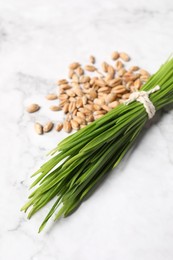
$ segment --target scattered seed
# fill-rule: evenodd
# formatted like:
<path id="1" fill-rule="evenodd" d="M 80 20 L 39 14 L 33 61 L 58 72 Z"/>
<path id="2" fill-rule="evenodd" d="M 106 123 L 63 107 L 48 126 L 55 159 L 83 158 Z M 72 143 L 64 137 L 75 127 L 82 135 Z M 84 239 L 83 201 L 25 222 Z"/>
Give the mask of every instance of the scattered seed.
<path id="1" fill-rule="evenodd" d="M 96 111 L 101 109 L 101 106 L 97 104 L 93 104 L 93 109 Z"/>
<path id="2" fill-rule="evenodd" d="M 127 93 L 122 95 L 122 99 L 128 99 L 130 95 L 130 93 Z"/>
<path id="3" fill-rule="evenodd" d="M 119 53 L 116 51 L 115 50 L 112 54 L 112 60 L 117 60 L 119 57 Z"/>
<path id="4" fill-rule="evenodd" d="M 60 111 L 61 109 L 61 107 L 59 106 L 52 105 L 54 106 L 50 106 L 50 110 L 53 111 Z"/>
<path id="5" fill-rule="evenodd" d="M 103 115 L 107 112 L 104 110 L 99 110 L 101 111 L 95 111 L 93 114 L 95 115 L 93 116 L 98 115 Z"/>
<path id="6" fill-rule="evenodd" d="M 37 134 L 42 135 L 43 133 L 43 127 L 40 123 L 36 122 L 34 126 L 35 130 Z"/>
<path id="7" fill-rule="evenodd" d="M 72 116 L 71 113 L 67 113 L 66 116 L 66 121 L 71 121 L 72 120 Z"/>
<path id="8" fill-rule="evenodd" d="M 83 91 L 78 87 L 76 87 L 72 90 L 74 90 L 74 92 L 76 95 L 81 97 L 82 95 L 83 97 Z"/>
<path id="9" fill-rule="evenodd" d="M 149 78 L 149 75 L 142 75 L 140 78 L 142 82 L 146 82 Z"/>
<path id="10" fill-rule="evenodd" d="M 67 103 L 68 103 L 67 99 L 63 100 L 59 103 L 60 108 L 61 107 L 62 107 Z"/>
<path id="11" fill-rule="evenodd" d="M 37 104 L 33 104 L 29 105 L 26 109 L 27 112 L 29 113 L 33 113 L 39 110 L 40 108 L 41 107 Z"/>
<path id="12" fill-rule="evenodd" d="M 113 66 L 109 65 L 108 68 L 108 74 L 111 80 L 112 79 L 113 79 L 115 74 L 115 70 Z"/>
<path id="13" fill-rule="evenodd" d="M 138 71 L 139 69 L 139 67 L 137 66 L 132 66 L 132 68 L 131 66 L 129 70 L 130 72 L 134 71 Z"/>
<path id="14" fill-rule="evenodd" d="M 89 58 L 90 63 L 95 64 L 95 57 L 91 55 Z"/>
<path id="15" fill-rule="evenodd" d="M 79 125 L 84 124 L 85 124 L 85 119 L 81 117 L 77 116 L 75 116 L 74 119 Z"/>
<path id="16" fill-rule="evenodd" d="M 75 109 L 72 114 L 74 116 L 76 116 L 78 111 L 78 109 Z"/>
<path id="17" fill-rule="evenodd" d="M 60 84 L 60 89 L 65 90 L 70 89 L 72 87 L 68 84 L 62 84 L 61 86 Z"/>
<path id="18" fill-rule="evenodd" d="M 83 91 L 85 94 L 85 90 L 90 88 L 90 83 L 88 82 L 84 84 L 83 87 Z"/>
<path id="19" fill-rule="evenodd" d="M 90 99 L 92 99 L 92 100 L 96 98 L 97 97 L 97 93 L 94 89 L 90 89 L 89 94 Z"/>
<path id="20" fill-rule="evenodd" d="M 148 76 L 149 77 L 150 76 L 149 72 L 143 69 L 140 69 L 139 72 L 142 76 Z"/>
<path id="21" fill-rule="evenodd" d="M 101 66 L 102 66 L 103 73 L 104 71 L 105 73 L 108 72 L 108 64 L 105 62 L 103 62 Z"/>
<path id="22" fill-rule="evenodd" d="M 106 105 L 102 105 L 102 109 L 108 112 L 112 109 L 110 107 Z"/>
<path id="23" fill-rule="evenodd" d="M 124 64 L 119 60 L 118 60 L 115 65 L 115 67 L 118 71 L 119 70 L 124 67 Z"/>
<path id="24" fill-rule="evenodd" d="M 76 108 L 79 108 L 83 106 L 83 102 L 81 98 L 79 98 L 76 102 Z"/>
<path id="25" fill-rule="evenodd" d="M 98 92 L 104 92 L 110 89 L 108 88 L 110 87 L 102 87 L 98 89 Z"/>
<path id="26" fill-rule="evenodd" d="M 66 94 L 60 94 L 59 96 L 59 100 L 63 101 L 68 99 L 68 95 Z"/>
<path id="27" fill-rule="evenodd" d="M 130 74 L 132 75 L 129 74 L 128 76 L 127 73 L 125 73 L 126 75 L 123 75 L 123 80 L 127 83 L 129 81 L 134 81 L 141 76 L 139 75 L 141 74 Z"/>
<path id="28" fill-rule="evenodd" d="M 72 121 L 71 119 L 71 125 L 74 130 L 78 130 L 80 127 L 78 122 L 73 119 Z"/>
<path id="29" fill-rule="evenodd" d="M 91 110 L 90 110 L 86 108 L 81 107 L 81 108 L 78 109 L 78 110 L 86 115 L 90 115 L 91 114 Z"/>
<path id="30" fill-rule="evenodd" d="M 87 97 L 85 96 L 83 96 L 82 99 L 83 106 L 85 106 L 87 103 Z"/>
<path id="31" fill-rule="evenodd" d="M 121 77 L 126 73 L 126 70 L 123 68 L 121 68 L 118 72 L 118 76 Z"/>
<path id="32" fill-rule="evenodd" d="M 115 87 L 112 89 L 112 93 L 118 94 L 122 94 L 126 92 L 127 91 L 125 87 L 123 85 L 120 87 Z"/>
<path id="33" fill-rule="evenodd" d="M 60 94 L 65 94 L 65 90 L 63 88 L 62 90 L 60 86 L 59 93 Z"/>
<path id="34" fill-rule="evenodd" d="M 47 123 L 46 123 L 43 128 L 43 132 L 46 133 L 51 131 L 53 127 L 53 123 L 51 121 Z"/>
<path id="35" fill-rule="evenodd" d="M 114 101 L 115 101 L 117 95 L 115 94 L 117 93 L 111 93 L 109 94 L 108 94 L 105 100 L 106 102 L 106 104 L 108 104 Z"/>
<path id="36" fill-rule="evenodd" d="M 51 100 L 56 100 L 57 99 L 57 95 L 55 94 L 48 94 L 46 97 L 46 99 Z"/>
<path id="37" fill-rule="evenodd" d="M 66 114 L 68 111 L 69 107 L 69 103 L 66 103 L 63 108 L 64 113 Z"/>
<path id="38" fill-rule="evenodd" d="M 74 62 L 69 65 L 69 69 L 73 70 L 77 69 L 80 65 L 78 62 Z"/>
<path id="39" fill-rule="evenodd" d="M 85 105 L 85 108 L 91 111 L 93 111 L 93 104 L 94 103 Z"/>
<path id="40" fill-rule="evenodd" d="M 86 83 L 90 81 L 90 77 L 88 76 L 82 76 L 80 79 L 80 83 Z"/>
<path id="41" fill-rule="evenodd" d="M 94 118 L 96 120 L 102 117 L 104 115 L 102 114 L 100 115 L 95 115 Z"/>
<path id="42" fill-rule="evenodd" d="M 89 58 L 89 64 L 82 68 L 78 62 L 72 62 L 69 66 L 68 76 L 69 80 L 65 79 L 61 79 L 56 83 L 59 85 L 58 94 L 50 93 L 45 97 L 49 100 L 59 99 L 60 103 L 59 104 L 50 106 L 50 111 L 57 111 L 62 110 L 66 114 L 64 122 L 57 124 L 56 131 L 61 131 L 62 127 L 66 132 L 70 132 L 74 129 L 77 130 L 97 119 L 101 117 L 115 107 L 124 102 L 124 100 L 128 99 L 131 92 L 138 91 L 151 75 L 145 70 L 141 69 L 137 66 L 132 66 L 127 70 L 124 61 L 126 62 L 130 60 L 129 55 L 123 52 L 114 51 L 111 56 L 113 61 L 116 61 L 114 66 L 104 61 L 101 66 L 103 72 L 99 71 L 95 65 L 95 57 L 91 55 Z M 37 123 L 35 125 L 36 132 L 39 134 L 44 134 L 42 133 L 51 130 L 44 130 L 49 128 L 52 122 L 48 122 L 44 127 Z M 31 104 L 26 110 L 30 113 L 36 112 L 40 107 L 36 104 Z M 87 72 L 95 72 L 93 76 L 87 75 Z"/>
<path id="43" fill-rule="evenodd" d="M 85 68 L 86 71 L 92 72 L 96 71 L 96 70 L 95 66 L 91 65 L 86 65 Z"/>
<path id="44" fill-rule="evenodd" d="M 115 102 L 111 102 L 108 106 L 111 108 L 114 108 L 119 105 L 119 102 L 117 101 L 113 101 Z"/>
<path id="45" fill-rule="evenodd" d="M 81 112 L 77 112 L 77 117 L 81 117 L 81 118 L 85 119 L 85 115 Z"/>
<path id="46" fill-rule="evenodd" d="M 84 70 L 80 67 L 79 66 L 76 70 L 77 75 L 80 76 L 84 74 Z"/>
<path id="47" fill-rule="evenodd" d="M 66 92 L 66 94 L 70 97 L 74 97 L 76 95 L 74 91 L 72 89 L 68 89 Z"/>
<path id="48" fill-rule="evenodd" d="M 77 82 L 71 82 L 71 88 L 75 88 L 80 86 L 81 85 Z"/>
<path id="49" fill-rule="evenodd" d="M 105 104 L 105 102 L 104 98 L 98 98 L 100 99 L 96 99 L 95 98 L 94 103 L 101 106 Z"/>
<path id="50" fill-rule="evenodd" d="M 100 87 L 105 87 L 106 83 L 103 79 L 97 79 L 96 81 L 95 79 L 95 84 Z"/>
<path id="51" fill-rule="evenodd" d="M 72 69 L 69 69 L 68 75 L 69 79 L 72 79 L 74 72 Z"/>
<path id="52" fill-rule="evenodd" d="M 59 131 L 58 132 L 62 130 L 63 126 L 63 124 L 62 123 L 58 123 L 55 129 L 57 130 L 55 131 Z"/>
<path id="53" fill-rule="evenodd" d="M 69 99 L 69 102 L 75 102 L 76 101 L 76 97 L 69 97 L 68 101 Z"/>
<path id="54" fill-rule="evenodd" d="M 133 85 L 133 81 L 130 81 L 126 83 L 126 88 L 129 92 L 130 91 L 130 87 Z"/>
<path id="55" fill-rule="evenodd" d="M 57 83 L 59 86 L 63 84 L 68 84 L 68 81 L 66 79 L 62 79 L 57 82 Z"/>
<path id="56" fill-rule="evenodd" d="M 74 83 L 78 83 L 79 81 L 79 80 L 78 76 L 75 72 L 72 77 L 73 84 Z"/>
<path id="57" fill-rule="evenodd" d="M 107 92 L 106 91 L 104 92 L 99 92 L 98 95 L 98 99 L 104 99 L 104 101 L 107 95 Z"/>
<path id="58" fill-rule="evenodd" d="M 132 92 L 136 92 L 137 90 L 137 89 L 133 84 L 130 88 L 131 93 Z"/>
<path id="59" fill-rule="evenodd" d="M 87 123 L 88 122 L 93 122 L 94 121 L 94 117 L 91 113 L 90 115 L 87 115 L 85 119 Z"/>
<path id="60" fill-rule="evenodd" d="M 72 101 L 69 105 L 68 109 L 69 113 L 71 113 L 75 110 L 76 106 L 75 100 L 73 103 Z"/>
<path id="61" fill-rule="evenodd" d="M 122 83 L 122 79 L 120 78 L 116 78 L 108 81 L 108 85 L 111 87 L 114 87 Z"/>
<path id="62" fill-rule="evenodd" d="M 68 121 L 64 121 L 63 128 L 65 132 L 70 133 L 72 131 L 72 127 L 70 122 Z"/>
<path id="63" fill-rule="evenodd" d="M 97 79 L 98 81 L 98 77 L 94 77 L 92 78 L 91 78 L 89 83 L 91 84 L 89 85 L 94 85 L 96 82 Z"/>
<path id="64" fill-rule="evenodd" d="M 87 126 L 85 125 L 80 125 L 80 129 L 84 128 L 85 127 Z"/>
<path id="65" fill-rule="evenodd" d="M 129 55 L 124 52 L 121 52 L 120 54 L 120 58 L 125 61 L 127 62 L 131 60 L 130 59 Z"/>
<path id="66" fill-rule="evenodd" d="M 140 79 L 136 79 L 134 82 L 134 86 L 139 90 L 142 85 L 142 83 Z"/>

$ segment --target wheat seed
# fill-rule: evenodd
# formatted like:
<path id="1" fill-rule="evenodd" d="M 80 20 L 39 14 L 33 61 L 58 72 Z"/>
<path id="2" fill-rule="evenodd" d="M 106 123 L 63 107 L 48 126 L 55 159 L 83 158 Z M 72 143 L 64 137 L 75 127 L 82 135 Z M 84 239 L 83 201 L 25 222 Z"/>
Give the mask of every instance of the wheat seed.
<path id="1" fill-rule="evenodd" d="M 40 123 L 36 122 L 34 126 L 35 130 L 37 134 L 42 135 L 43 133 L 43 127 Z"/>
<path id="2" fill-rule="evenodd" d="M 51 121 L 47 123 L 43 126 L 43 132 L 46 133 L 52 130 L 53 126 L 53 123 Z"/>
<path id="3" fill-rule="evenodd" d="M 32 104 L 30 105 L 26 108 L 26 109 L 28 113 L 33 113 L 39 110 L 40 108 L 41 107 L 37 104 Z"/>

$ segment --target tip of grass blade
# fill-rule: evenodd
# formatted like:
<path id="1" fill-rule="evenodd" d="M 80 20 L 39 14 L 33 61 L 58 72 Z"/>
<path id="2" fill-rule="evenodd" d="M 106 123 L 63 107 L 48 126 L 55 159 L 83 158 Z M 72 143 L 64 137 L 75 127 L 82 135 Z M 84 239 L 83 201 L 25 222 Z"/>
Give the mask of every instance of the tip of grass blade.
<path id="1" fill-rule="evenodd" d="M 35 211 L 35 208 L 33 206 L 32 208 L 28 214 L 27 218 L 30 219 L 32 219 L 30 218 L 34 215 Z"/>
<path id="2" fill-rule="evenodd" d="M 56 147 L 50 151 L 45 155 L 50 156 L 51 156 L 55 154 L 57 151 L 58 153 L 58 147 Z"/>
<path id="3" fill-rule="evenodd" d="M 29 190 L 30 190 L 34 187 L 39 183 L 40 179 L 39 178 L 37 179 L 29 186 Z"/>
<path id="4" fill-rule="evenodd" d="M 59 220 L 64 213 L 64 207 L 62 205 L 62 209 L 61 207 L 59 211 L 55 216 L 54 221 L 55 221 Z"/>
<path id="5" fill-rule="evenodd" d="M 45 227 L 47 222 L 44 223 L 44 221 L 40 226 L 38 230 L 38 234 L 39 232 L 40 234 Z"/>
<path id="6" fill-rule="evenodd" d="M 50 218 L 47 219 L 46 217 L 45 219 L 40 226 L 38 230 L 38 233 L 41 233 L 45 227 L 49 219 Z"/>
<path id="7" fill-rule="evenodd" d="M 28 202 L 24 204 L 21 208 L 21 212 L 22 211 L 26 212 L 28 209 L 32 204 L 32 200 L 29 200 Z"/>
<path id="8" fill-rule="evenodd" d="M 21 213 L 22 211 L 26 212 L 26 210 L 24 206 L 25 206 L 25 205 L 20 208 Z"/>
<path id="9" fill-rule="evenodd" d="M 21 207 L 20 211 L 24 211 L 26 214 L 26 212 L 31 205 L 32 203 L 33 202 L 29 201 Z"/>
<path id="10" fill-rule="evenodd" d="M 31 178 L 35 176 L 41 172 L 41 167 L 40 169 L 36 171 L 36 172 L 31 175 Z"/>
<path id="11" fill-rule="evenodd" d="M 43 228 L 40 227 L 38 230 L 38 234 L 40 234 L 43 229 Z"/>
<path id="12" fill-rule="evenodd" d="M 34 198 L 32 197 L 36 194 L 37 190 L 35 190 L 28 196 L 28 199 Z"/>
<path id="13" fill-rule="evenodd" d="M 35 186 L 34 182 L 29 186 L 29 190 L 30 190 Z"/>
<path id="14" fill-rule="evenodd" d="M 58 198 L 47 215 L 40 226 L 38 232 L 39 233 L 43 230 L 47 223 L 50 218 L 51 218 L 55 211 L 58 206 L 59 206 L 60 202 L 60 198 Z"/>

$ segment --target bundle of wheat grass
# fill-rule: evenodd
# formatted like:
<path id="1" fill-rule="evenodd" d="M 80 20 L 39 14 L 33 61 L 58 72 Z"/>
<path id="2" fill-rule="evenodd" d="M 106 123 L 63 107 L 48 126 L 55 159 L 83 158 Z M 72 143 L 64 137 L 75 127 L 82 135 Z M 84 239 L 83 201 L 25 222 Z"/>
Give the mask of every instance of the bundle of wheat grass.
<path id="1" fill-rule="evenodd" d="M 26 211 L 32 207 L 28 215 L 29 218 L 45 205 L 56 196 L 57 199 L 41 225 L 39 231 L 41 231 L 51 216 L 55 213 L 55 221 L 61 217 L 66 217 L 76 209 L 91 190 L 95 188 L 98 183 L 111 169 L 116 167 L 133 144 L 148 120 L 149 115 L 144 104 L 138 102 L 139 97 L 132 96 L 129 104 L 121 104 L 102 117 L 60 142 L 56 148 L 52 152 L 53 157 L 40 168 L 33 176 L 37 176 L 31 187 L 38 185 L 29 197 L 29 201 L 23 206 L 22 210 Z M 173 102 L 173 58 L 171 58 L 154 74 L 142 88 L 139 93 L 142 91 L 148 95 L 151 103 L 156 111 Z"/>

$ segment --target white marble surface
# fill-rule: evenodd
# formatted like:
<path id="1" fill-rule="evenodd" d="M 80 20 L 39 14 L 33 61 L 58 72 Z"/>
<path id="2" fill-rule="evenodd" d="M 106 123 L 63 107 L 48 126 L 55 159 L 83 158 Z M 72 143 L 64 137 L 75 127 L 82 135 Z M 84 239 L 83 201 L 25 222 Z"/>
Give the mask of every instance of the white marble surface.
<path id="1" fill-rule="evenodd" d="M 41 164 L 46 159 L 45 154 L 66 134 L 53 132 L 43 136 L 36 136 L 33 130 L 33 122 L 37 116 L 25 114 L 24 107 L 32 101 L 42 103 L 44 107 L 39 114 L 39 119 L 45 121 L 52 113 L 47 112 L 47 104 L 43 97 L 49 90 L 54 90 L 56 80 L 67 72 L 66 68 L 70 61 L 77 60 L 85 62 L 90 54 L 95 54 L 101 61 L 109 58 L 110 53 L 114 50 L 123 50 L 133 55 L 133 62 L 153 72 L 164 62 L 173 50 L 173 0 L 155 0 L 151 1 L 139 0 L 89 0 L 85 1 L 55 0 L 0 0 L 0 145 L 0 260 L 153 260 L 173 260 L 173 110 L 164 113 L 163 117 L 148 130 L 140 141 L 122 163 L 118 169 L 114 171 L 99 189 L 70 217 L 48 226 L 42 234 L 38 235 L 37 229 L 47 211 L 47 207 L 28 222 L 25 215 L 19 211 L 28 194 L 29 177 Z"/>

